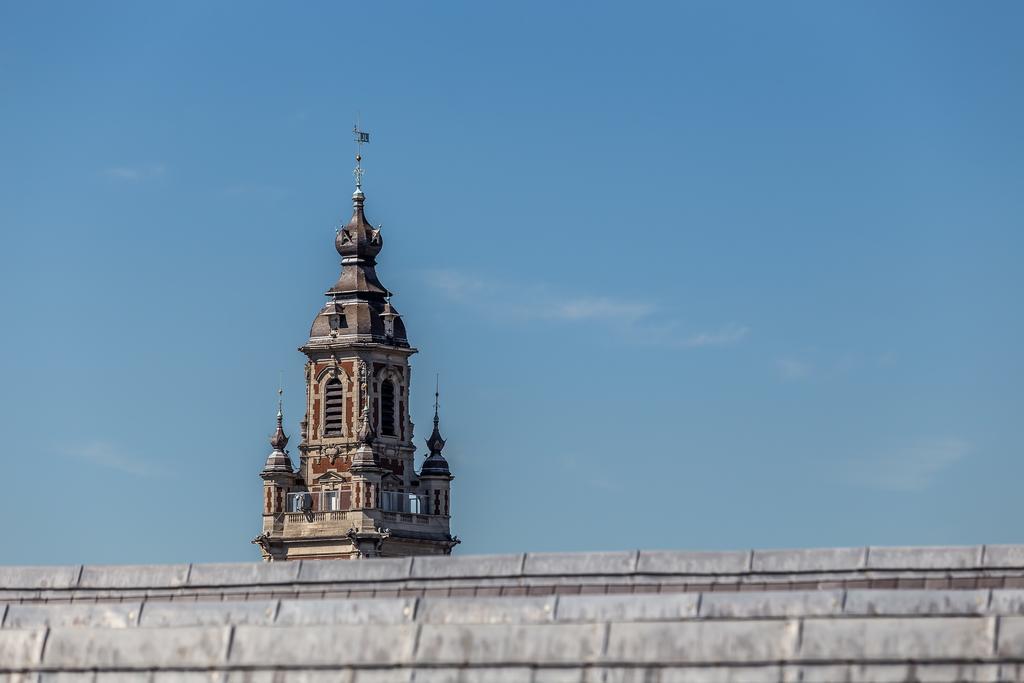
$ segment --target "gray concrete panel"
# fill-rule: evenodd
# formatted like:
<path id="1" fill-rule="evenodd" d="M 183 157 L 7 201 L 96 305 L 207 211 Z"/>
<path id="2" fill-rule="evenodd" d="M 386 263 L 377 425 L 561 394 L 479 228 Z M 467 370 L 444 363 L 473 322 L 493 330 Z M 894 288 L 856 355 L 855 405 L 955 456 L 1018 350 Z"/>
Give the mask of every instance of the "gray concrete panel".
<path id="1" fill-rule="evenodd" d="M 454 664 L 461 663 L 482 664 L 502 662 L 508 664 L 572 664 L 595 663 L 600 655 L 606 626 L 598 624 L 491 625 L 423 624 L 415 656 L 417 662 L 431 664 Z"/>
<path id="2" fill-rule="evenodd" d="M 0 587 L 10 590 L 57 589 L 69 589 L 75 587 L 81 569 L 80 565 L 68 565 L 66 566 L 0 566 Z"/>
<path id="3" fill-rule="evenodd" d="M 999 621 L 998 634 L 998 640 L 995 653 L 1002 657 L 1024 658 L 1024 617 L 1001 617 Z"/>
<path id="4" fill-rule="evenodd" d="M 273 623 L 277 607 L 277 600 L 254 600 L 252 601 L 233 601 L 217 602 L 211 601 L 189 602 L 147 602 L 143 609 L 139 625 L 145 627 L 219 626 L 224 625 L 261 624 L 269 624 Z"/>
<path id="5" fill-rule="evenodd" d="M 527 553 L 525 560 L 523 574 L 528 575 L 619 575 L 632 573 L 636 570 L 638 551 L 622 552 L 558 553 Z"/>
<path id="6" fill-rule="evenodd" d="M 297 669 L 293 670 L 234 671 L 229 672 L 224 678 L 222 683 L 353 683 L 356 678 L 356 672 L 352 670 L 334 670 Z M 391 678 L 391 682 L 409 680 L 400 678 Z M 207 683 L 221 683 L 218 679 Z M 387 672 L 394 674 L 393 670 Z"/>
<path id="7" fill-rule="evenodd" d="M 251 563 L 226 563 L 194 564 L 189 575 L 188 586 L 226 586 L 276 584 L 292 583 L 298 580 L 301 563 L 296 562 Z"/>
<path id="8" fill-rule="evenodd" d="M 416 675 L 419 671 L 412 669 L 384 668 L 373 668 L 369 669 L 357 669 L 352 671 L 353 676 L 352 683 L 414 683 Z"/>
<path id="9" fill-rule="evenodd" d="M 866 567 L 867 547 L 853 548 L 788 549 L 782 550 L 753 550 L 752 569 L 754 573 L 786 573 L 840 571 L 856 571 Z"/>
<path id="10" fill-rule="evenodd" d="M 521 624 L 553 621 L 556 601 L 555 596 L 538 597 L 478 598 L 421 598 L 416 618 L 419 622 L 445 624 L 449 623 L 470 624 Z"/>
<path id="11" fill-rule="evenodd" d="M 386 666 L 411 661 L 417 627 L 408 624 L 400 625 L 376 625 L 371 630 L 361 625 L 329 625 L 281 627 L 237 626 L 228 661 L 234 666 L 277 667 L 300 668 L 304 666 Z"/>
<path id="12" fill-rule="evenodd" d="M 983 566 L 987 568 L 1024 568 L 1024 545 L 988 545 L 984 547 L 984 553 Z"/>
<path id="13" fill-rule="evenodd" d="M 136 625 L 142 605 L 141 601 L 127 603 L 33 604 L 21 604 L 11 605 L 4 623 L 4 628 L 63 627 L 123 628 Z"/>
<path id="14" fill-rule="evenodd" d="M 843 591 L 777 591 L 755 592 L 705 593 L 701 596 L 699 616 L 703 618 L 760 618 L 840 615 L 842 611 L 843 601 Z"/>
<path id="15" fill-rule="evenodd" d="M 855 616 L 885 615 L 889 616 L 934 615 L 981 615 L 987 612 L 990 593 L 986 590 L 929 590 L 897 589 L 887 590 L 874 589 L 870 590 L 848 590 L 844 613 Z"/>
<path id="16" fill-rule="evenodd" d="M 529 667 L 517 666 L 507 666 L 496 668 L 450 668 L 446 667 L 436 668 L 423 668 L 415 670 L 413 679 L 414 683 L 539 683 L 534 677 L 534 670 Z M 567 673 L 577 676 L 575 680 L 579 681 L 580 673 L 574 670 Z"/>
<path id="17" fill-rule="evenodd" d="M 445 556 L 430 557 L 420 556 L 413 558 L 411 577 L 432 579 L 441 578 L 485 577 L 503 576 L 512 577 L 521 575 L 524 558 L 521 554 L 511 555 Z"/>
<path id="18" fill-rule="evenodd" d="M 606 658 L 609 663 L 659 662 L 665 664 L 691 664 L 705 662 L 732 663 L 778 661 L 789 659 L 795 655 L 799 629 L 797 620 L 781 620 L 659 623 L 613 623 L 611 627 Z"/>
<path id="19" fill-rule="evenodd" d="M 144 628 L 124 629 L 76 628 L 50 628 L 43 660 L 44 667 L 66 669 L 185 668 L 212 667 L 222 663 L 228 640 L 229 628 Z"/>
<path id="20" fill-rule="evenodd" d="M 659 594 L 582 595 L 559 596 L 556 615 L 556 620 L 562 622 L 592 622 L 665 621 L 695 618 L 697 614 L 699 595 L 694 593 Z"/>
<path id="21" fill-rule="evenodd" d="M 998 615 L 1019 615 L 1024 614 L 1024 590 L 1016 589 L 997 590 L 991 591 L 991 599 L 989 607 L 990 613 Z"/>
<path id="22" fill-rule="evenodd" d="M 43 644 L 46 637 L 46 628 L 32 628 L 30 629 L 6 629 L 0 630 L 0 670 L 25 669 L 37 666 L 40 662 Z"/>
<path id="23" fill-rule="evenodd" d="M 981 546 L 931 547 L 879 547 L 873 546 L 868 549 L 867 569 L 900 570 L 957 569 L 966 569 L 980 566 Z"/>
<path id="24" fill-rule="evenodd" d="M 281 601 L 275 625 L 285 626 L 344 625 L 398 624 L 410 622 L 416 611 L 416 598 L 351 598 L 347 599 L 289 600 Z"/>
<path id="25" fill-rule="evenodd" d="M 393 581 L 409 578 L 411 570 L 412 558 L 379 558 L 355 561 L 349 560 L 302 560 L 299 572 L 299 582 L 354 582 Z"/>
<path id="26" fill-rule="evenodd" d="M 749 571 L 752 555 L 751 551 L 694 552 L 672 551 L 640 551 L 637 567 L 637 573 L 697 575 L 741 574 Z"/>
<path id="27" fill-rule="evenodd" d="M 800 655 L 801 659 L 840 661 L 874 660 L 881 661 L 967 659 L 984 658 L 992 652 L 994 628 L 993 619 L 978 617 L 876 618 L 808 619 L 804 621 Z"/>
<path id="28" fill-rule="evenodd" d="M 727 667 L 712 666 L 612 668 L 599 670 L 603 678 L 594 677 L 586 679 L 588 683 L 648 683 L 652 681 L 659 683 L 777 683 L 783 680 L 780 667 L 776 665 L 764 666 Z"/>
<path id="29" fill-rule="evenodd" d="M 178 565 L 90 565 L 83 566 L 78 588 L 115 589 L 151 588 L 176 588 L 186 585 L 190 565 L 180 564 Z"/>

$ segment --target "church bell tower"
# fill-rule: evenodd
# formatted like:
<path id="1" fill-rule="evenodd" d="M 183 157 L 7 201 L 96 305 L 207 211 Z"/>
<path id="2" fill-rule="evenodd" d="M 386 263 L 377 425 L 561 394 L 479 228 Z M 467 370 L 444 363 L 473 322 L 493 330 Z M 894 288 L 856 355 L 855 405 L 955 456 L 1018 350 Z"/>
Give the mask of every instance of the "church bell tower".
<path id="1" fill-rule="evenodd" d="M 409 344 L 404 323 L 376 273 L 376 258 L 383 246 L 382 233 L 365 218 L 361 157 L 357 153 L 352 218 L 337 232 L 335 247 L 342 258 L 340 278 L 326 293 L 328 300 L 313 321 L 309 338 L 299 350 L 306 355 L 306 415 L 302 423 L 298 470 L 293 470 L 279 406 L 277 428 L 271 439 L 272 451 L 261 473 L 264 484 L 262 533 L 254 539 L 266 561 L 449 554 L 459 540 L 450 534 L 450 483 L 453 477 L 443 455 L 435 392 L 434 432 L 426 442 L 429 450 L 419 473 L 415 467 L 415 448 L 409 411 L 412 371 L 409 360 L 417 350 Z M 369 142 L 368 134 L 355 130 L 357 144 Z"/>

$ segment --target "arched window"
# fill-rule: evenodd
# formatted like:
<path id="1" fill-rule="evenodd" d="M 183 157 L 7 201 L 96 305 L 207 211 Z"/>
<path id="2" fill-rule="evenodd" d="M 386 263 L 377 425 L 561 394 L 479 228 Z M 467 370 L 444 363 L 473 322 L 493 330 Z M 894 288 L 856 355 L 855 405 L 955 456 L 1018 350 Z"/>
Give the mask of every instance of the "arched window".
<path id="1" fill-rule="evenodd" d="M 324 431 L 324 437 L 335 437 L 342 436 L 344 420 L 344 405 L 343 386 L 338 378 L 333 378 L 325 384 Z"/>
<path id="2" fill-rule="evenodd" d="M 390 436 L 395 436 L 395 387 L 393 382 L 388 379 L 384 379 L 381 384 L 380 396 L 381 404 L 381 431 L 383 435 Z"/>

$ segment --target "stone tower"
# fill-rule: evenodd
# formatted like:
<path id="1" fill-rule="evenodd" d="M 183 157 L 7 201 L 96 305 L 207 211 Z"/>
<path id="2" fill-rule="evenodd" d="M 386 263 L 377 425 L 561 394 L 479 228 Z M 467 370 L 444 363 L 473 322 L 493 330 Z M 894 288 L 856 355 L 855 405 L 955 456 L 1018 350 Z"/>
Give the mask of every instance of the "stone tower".
<path id="1" fill-rule="evenodd" d="M 429 452 L 419 473 L 415 468 L 413 426 L 409 413 L 411 380 L 410 358 L 416 351 L 408 342 L 405 325 L 375 271 L 376 258 L 383 246 L 382 232 L 365 218 L 360 169 L 357 165 L 352 218 L 338 232 L 334 245 L 341 257 L 341 276 L 326 294 L 328 301 L 313 321 L 308 340 L 299 350 L 306 355 L 306 416 L 302 423 L 298 471 L 292 469 L 279 406 L 276 430 L 270 440 L 272 451 L 261 473 L 264 484 L 262 533 L 253 540 L 267 561 L 301 559 L 448 554 L 459 541 L 450 534 L 450 469 L 441 452 L 445 442 L 440 435 L 435 391 L 434 431 L 427 441 Z"/>

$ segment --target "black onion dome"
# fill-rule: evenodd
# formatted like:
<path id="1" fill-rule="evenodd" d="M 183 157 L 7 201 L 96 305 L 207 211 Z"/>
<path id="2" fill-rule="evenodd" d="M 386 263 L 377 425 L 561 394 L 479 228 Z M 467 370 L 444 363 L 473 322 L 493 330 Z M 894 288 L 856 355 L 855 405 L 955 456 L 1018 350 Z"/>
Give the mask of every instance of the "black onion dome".
<path id="1" fill-rule="evenodd" d="M 274 434 L 270 437 L 269 442 L 273 449 L 283 451 L 288 443 L 289 439 L 283 431 L 283 415 L 280 408 L 277 414 L 277 425 Z"/>
<path id="2" fill-rule="evenodd" d="M 435 411 L 432 434 L 425 440 L 430 451 L 421 468 L 420 476 L 450 476 L 450 468 L 448 462 L 442 455 L 442 451 L 446 443 L 440 432 L 439 427 L 438 394 L 435 391 Z"/>
<path id="3" fill-rule="evenodd" d="M 374 228 L 366 218 L 363 209 L 365 197 L 360 190 L 353 195 L 353 213 L 348 223 L 337 232 L 335 246 L 342 259 L 342 270 L 339 279 L 329 291 L 328 295 L 339 295 L 382 302 L 388 291 L 380 282 L 375 272 L 376 258 L 383 246 L 383 239 L 379 228 Z"/>
<path id="4" fill-rule="evenodd" d="M 293 473 L 292 465 L 289 457 L 285 449 L 289 440 L 283 430 L 283 415 L 280 405 L 277 414 L 277 423 L 275 431 L 269 440 L 273 450 L 268 456 L 263 469 L 263 473 Z"/>
<path id="5" fill-rule="evenodd" d="M 428 455 L 421 468 L 420 477 L 432 476 L 450 476 L 450 468 L 446 459 L 440 453 Z"/>
<path id="6" fill-rule="evenodd" d="M 382 248 L 383 240 L 380 229 L 374 227 L 365 217 L 364 208 L 365 195 L 360 191 L 353 194 L 353 214 L 349 221 L 337 234 L 335 242 L 336 249 L 343 259 L 357 258 L 365 260 L 372 264 Z"/>

